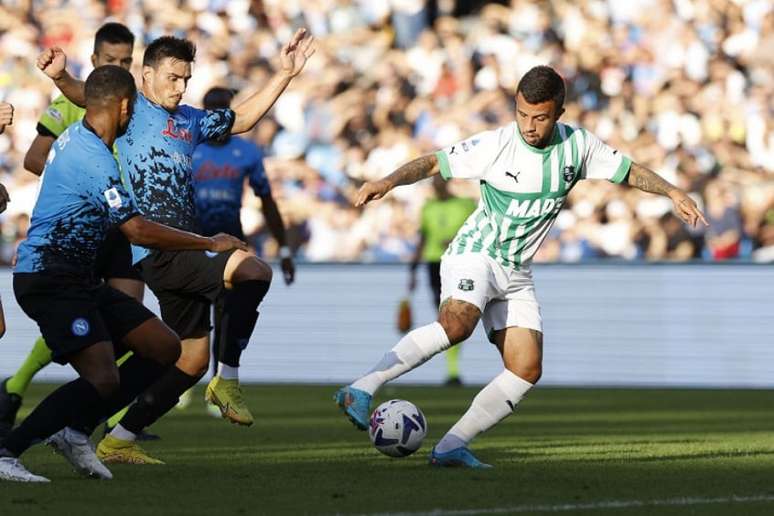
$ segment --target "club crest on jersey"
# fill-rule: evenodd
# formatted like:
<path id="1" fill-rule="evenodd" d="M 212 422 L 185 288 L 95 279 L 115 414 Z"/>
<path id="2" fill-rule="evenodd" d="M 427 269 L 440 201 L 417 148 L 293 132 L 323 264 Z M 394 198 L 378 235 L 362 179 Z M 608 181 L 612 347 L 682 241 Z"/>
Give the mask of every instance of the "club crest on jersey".
<path id="1" fill-rule="evenodd" d="M 187 129 L 183 128 L 177 129 L 174 121 L 172 118 L 168 118 L 167 123 L 167 127 L 160 133 L 164 136 L 168 136 L 176 139 L 185 141 L 189 143 L 192 142 L 192 135 Z"/>
<path id="2" fill-rule="evenodd" d="M 458 285 L 458 289 L 464 291 L 470 291 L 474 290 L 474 281 L 471 279 L 461 279 Z"/>
<path id="3" fill-rule="evenodd" d="M 570 165 L 571 166 L 565 166 L 563 170 L 563 175 L 564 179 L 566 182 L 570 182 L 574 179 L 575 175 L 575 171 L 574 166 Z"/>
<path id="4" fill-rule="evenodd" d="M 109 207 L 114 209 L 122 207 L 122 200 L 116 188 L 114 187 L 104 191 L 104 195 Z"/>

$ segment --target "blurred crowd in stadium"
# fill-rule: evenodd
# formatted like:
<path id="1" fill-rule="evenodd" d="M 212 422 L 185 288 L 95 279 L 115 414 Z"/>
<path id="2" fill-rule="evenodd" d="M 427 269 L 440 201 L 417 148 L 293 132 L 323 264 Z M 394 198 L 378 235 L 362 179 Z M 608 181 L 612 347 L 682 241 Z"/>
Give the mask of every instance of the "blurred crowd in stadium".
<path id="1" fill-rule="evenodd" d="M 300 26 L 307 26 L 320 41 L 317 54 L 278 102 L 271 117 L 262 121 L 252 137 L 267 150 L 266 168 L 289 231 L 289 241 L 302 261 L 409 261 L 416 243 L 420 207 L 433 190 L 425 184 L 401 188 L 382 202 L 355 210 L 350 201 L 361 181 L 384 176 L 404 161 L 514 119 L 513 93 L 520 75 L 536 64 L 551 64 L 565 76 L 570 92 L 563 121 L 580 125 L 697 196 L 710 222 L 709 228 L 687 229 L 671 214 L 669 200 L 628 189 L 622 197 L 614 184 L 580 182 L 536 261 L 574 261 L 600 258 L 670 260 L 751 258 L 758 261 L 774 261 L 774 11 L 769 0 L 644 0 L 621 2 L 594 0 L 509 1 L 496 3 L 432 0 L 3 0 L 0 10 L 0 98 L 16 105 L 16 122 L 0 139 L 0 181 L 7 186 L 13 200 L 2 220 L 1 262 L 9 263 L 16 243 L 24 237 L 38 179 L 22 169 L 23 156 L 34 136 L 37 119 L 53 95 L 51 83 L 33 66 L 40 48 L 57 44 L 66 50 L 70 70 L 83 77 L 89 72 L 94 31 L 109 17 L 127 24 L 137 36 L 135 71 L 139 71 L 144 43 L 167 33 L 192 39 L 198 46 L 197 60 L 184 102 L 199 106 L 207 88 L 220 84 L 248 94 L 270 75 L 279 47 Z M 276 251 L 252 199 L 242 215 L 256 245 L 271 257 Z M 451 188 L 459 195 L 477 197 L 477 184 L 456 182 Z"/>

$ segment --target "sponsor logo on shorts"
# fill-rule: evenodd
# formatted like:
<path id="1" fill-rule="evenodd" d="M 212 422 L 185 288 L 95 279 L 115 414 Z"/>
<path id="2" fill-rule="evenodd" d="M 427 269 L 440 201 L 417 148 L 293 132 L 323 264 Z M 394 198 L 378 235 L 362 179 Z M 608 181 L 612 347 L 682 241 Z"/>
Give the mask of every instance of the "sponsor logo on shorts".
<path id="1" fill-rule="evenodd" d="M 471 279 L 461 279 L 458 285 L 458 289 L 464 291 L 470 291 L 474 290 L 474 281 Z"/>
<path id="2" fill-rule="evenodd" d="M 77 318 L 72 322 L 71 329 L 74 335 L 81 337 L 87 335 L 90 331 L 90 326 L 88 322 L 85 318 Z"/>
<path id="3" fill-rule="evenodd" d="M 219 252 L 205 251 L 205 255 L 209 258 L 213 258 L 217 256 L 218 256 Z"/>

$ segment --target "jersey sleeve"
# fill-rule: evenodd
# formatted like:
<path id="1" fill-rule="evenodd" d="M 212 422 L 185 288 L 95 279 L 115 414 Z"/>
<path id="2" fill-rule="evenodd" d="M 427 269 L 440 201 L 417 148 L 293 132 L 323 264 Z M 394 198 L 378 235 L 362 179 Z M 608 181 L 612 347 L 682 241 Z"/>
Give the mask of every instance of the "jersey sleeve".
<path id="1" fill-rule="evenodd" d="M 38 134 L 50 135 L 56 138 L 64 132 L 64 130 L 79 119 L 80 112 L 74 108 L 75 106 L 62 95 L 59 95 L 49 106 L 39 119 L 38 128 Z"/>
<path id="2" fill-rule="evenodd" d="M 118 226 L 140 213 L 135 201 L 129 193 L 121 180 L 117 164 L 112 158 L 102 159 L 94 165 L 93 196 L 96 203 L 106 215 L 111 226 Z"/>
<path id="3" fill-rule="evenodd" d="M 582 179 L 603 179 L 618 184 L 622 183 L 627 177 L 631 164 L 631 159 L 619 151 L 608 146 L 593 134 L 587 131 L 581 129 L 584 142 L 583 155 L 584 155 L 581 172 Z"/>
<path id="4" fill-rule="evenodd" d="M 254 158 L 249 168 L 249 172 L 248 181 L 256 196 L 261 197 L 265 197 L 271 195 L 271 187 L 265 172 L 263 161 L 263 154 L 259 148 L 251 144 L 251 156 Z"/>
<path id="5" fill-rule="evenodd" d="M 481 179 L 486 175 L 497 153 L 497 149 L 500 138 L 500 130 L 495 130 L 479 133 L 467 139 L 440 150 L 435 153 L 439 162 L 441 174 L 444 179 L 460 178 L 465 179 Z"/>
<path id="6" fill-rule="evenodd" d="M 197 144 L 228 134 L 230 132 L 235 120 L 235 113 L 232 109 L 202 110 L 192 108 L 197 128 L 197 138 L 195 142 Z"/>

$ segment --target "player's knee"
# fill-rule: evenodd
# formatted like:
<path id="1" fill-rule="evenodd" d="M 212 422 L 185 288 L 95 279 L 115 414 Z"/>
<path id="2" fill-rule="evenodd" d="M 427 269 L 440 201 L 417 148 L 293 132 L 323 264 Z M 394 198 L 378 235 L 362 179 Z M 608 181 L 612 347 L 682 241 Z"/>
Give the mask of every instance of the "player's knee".
<path id="1" fill-rule="evenodd" d="M 117 368 L 112 368 L 114 369 L 100 371 L 92 376 L 89 381 L 99 394 L 101 398 L 105 399 L 110 397 L 118 391 L 120 384 L 120 376 Z"/>
<path id="2" fill-rule="evenodd" d="M 177 367 L 187 374 L 194 377 L 202 377 L 207 372 L 209 365 L 209 348 L 205 348 L 204 350 L 192 350 L 188 349 L 184 346 L 177 362 Z"/>
<path id="3" fill-rule="evenodd" d="M 505 366 L 508 370 L 520 378 L 535 385 L 539 381 L 542 375 L 542 365 L 541 361 L 537 360 L 529 363 L 512 364 L 506 363 Z"/>
<path id="4" fill-rule="evenodd" d="M 270 266 L 256 256 L 248 256 L 238 265 L 233 283 L 238 283 L 248 281 L 261 281 L 272 282 L 273 272 Z"/>
<path id="5" fill-rule="evenodd" d="M 179 338 L 171 332 L 159 339 L 157 347 L 156 361 L 163 365 L 173 365 L 178 361 L 181 355 L 181 346 Z"/>
<path id="6" fill-rule="evenodd" d="M 455 318 L 447 317 L 442 313 L 439 317 L 439 322 L 443 328 L 451 344 L 456 344 L 468 339 L 472 334 L 475 328 L 475 322 L 471 324 L 469 321 L 465 321 Z"/>

